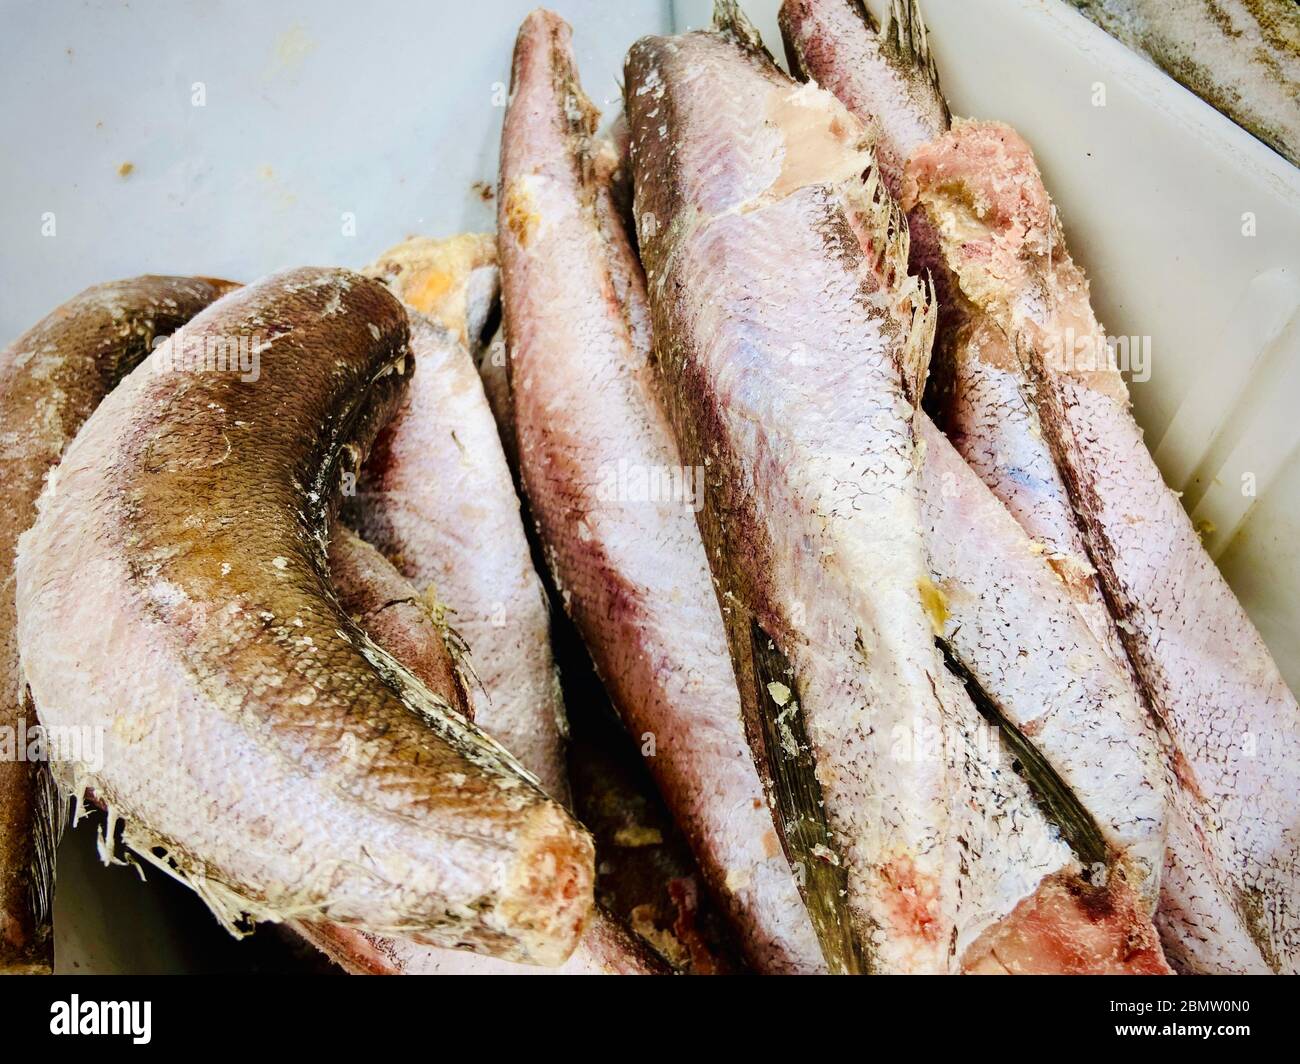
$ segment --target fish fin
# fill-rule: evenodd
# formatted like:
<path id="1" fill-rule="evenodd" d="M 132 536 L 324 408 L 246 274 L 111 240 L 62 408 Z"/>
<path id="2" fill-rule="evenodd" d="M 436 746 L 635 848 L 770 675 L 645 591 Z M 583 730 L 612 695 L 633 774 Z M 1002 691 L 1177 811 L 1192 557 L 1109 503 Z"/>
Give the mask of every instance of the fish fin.
<path id="1" fill-rule="evenodd" d="M 32 865 L 29 884 L 29 896 L 31 909 L 38 926 L 47 933 L 53 917 L 56 851 L 62 833 L 64 808 L 57 786 L 47 766 L 41 764 L 35 778 L 34 813 L 32 828 Z"/>
<path id="2" fill-rule="evenodd" d="M 713 27 L 715 31 L 729 38 L 749 52 L 775 66 L 775 59 L 763 41 L 761 34 L 750 20 L 736 0 L 715 0 L 713 14 Z"/>
<path id="3" fill-rule="evenodd" d="M 890 18 L 885 30 L 883 41 L 885 54 L 904 75 L 918 79 L 926 85 L 940 106 L 946 120 L 951 122 L 951 114 L 943 93 L 936 64 L 929 46 L 928 33 L 920 8 L 919 0 L 892 0 Z M 860 9 L 870 28 L 876 31 L 875 20 L 866 9 L 863 0 L 858 0 L 856 6 Z"/>
<path id="4" fill-rule="evenodd" d="M 908 220 L 884 184 L 877 167 L 872 166 L 862 183 L 855 188 L 848 203 L 868 265 L 883 290 L 896 293 L 895 318 L 900 329 L 907 331 L 899 356 L 907 397 L 914 405 L 919 405 L 928 372 L 937 322 L 937 306 L 932 278 L 909 276 L 910 238 Z"/>
<path id="5" fill-rule="evenodd" d="M 751 621 L 751 656 L 754 687 L 753 697 L 763 750 L 765 783 L 775 804 L 775 821 L 830 971 L 845 974 L 862 974 L 870 969 L 853 929 L 853 921 L 847 907 L 847 870 L 826 818 L 824 801 L 790 663 L 757 621 Z"/>
<path id="6" fill-rule="evenodd" d="M 936 638 L 936 644 L 949 671 L 961 682 L 976 708 L 987 721 L 997 726 L 1018 766 L 1017 771 L 1026 781 L 1039 807 L 1050 822 L 1055 824 L 1084 867 L 1085 875 L 1110 867 L 1114 858 L 1095 819 L 1079 800 L 1074 792 L 1026 736 L 1008 719 L 992 696 L 958 657 L 944 639 Z"/>

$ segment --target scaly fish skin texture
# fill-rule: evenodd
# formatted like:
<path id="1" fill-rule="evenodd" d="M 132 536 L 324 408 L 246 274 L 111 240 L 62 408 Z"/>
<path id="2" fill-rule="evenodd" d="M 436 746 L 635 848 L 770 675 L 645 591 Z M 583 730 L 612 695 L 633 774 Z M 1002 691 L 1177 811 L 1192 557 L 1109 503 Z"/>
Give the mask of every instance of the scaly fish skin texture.
<path id="1" fill-rule="evenodd" d="M 426 606 L 416 590 L 378 551 L 344 526 L 336 526 L 329 545 L 330 577 L 343 609 L 371 639 L 413 673 L 431 692 L 442 695 L 459 715 L 468 716 L 468 702 L 458 661 L 448 647 L 449 630 Z M 558 968 L 521 964 L 457 950 L 436 949 L 402 936 L 387 936 L 336 924 L 296 920 L 294 929 L 351 974 L 417 975 L 422 974 L 659 974 L 667 971 L 649 949 L 601 910 L 596 910 L 570 958 Z"/>
<path id="2" fill-rule="evenodd" d="M 0 727 L 12 729 L 15 743 L 20 720 L 29 732 L 38 724 L 33 709 L 25 703 L 18 663 L 13 560 L 17 540 L 36 517 L 36 501 L 49 470 L 56 465 L 77 430 L 117 381 L 148 355 L 155 340 L 175 330 L 233 286 L 226 282 L 202 278 L 145 276 L 91 287 L 63 304 L 0 354 L 0 555 L 5 559 L 0 597 Z M 44 765 L 15 756 L 0 762 L 0 972 L 50 971 L 53 943 L 49 922 L 52 901 L 54 846 L 62 818 Z"/>
<path id="3" fill-rule="evenodd" d="M 962 456 L 923 418 L 926 537 L 933 578 L 947 596 L 949 647 L 998 704 L 1001 713 L 1032 740 L 1097 821 L 1147 907 L 1154 906 L 1164 841 L 1165 785 L 1154 733 L 1127 676 L 1128 665 L 1089 567 L 1066 495 L 1042 437 L 1027 420 L 1033 415 L 1019 392 L 1016 360 L 1000 330 L 947 283 L 940 284 L 946 312 L 940 318 L 937 360 L 942 378 L 956 377 L 944 399 L 964 405 L 960 415 L 945 419 Z M 872 130 L 879 171 L 892 194 L 902 191 L 906 161 L 948 128 L 950 122 L 929 50 L 924 23 L 913 3 L 896 3 L 885 34 L 857 0 L 786 0 L 779 19 L 793 68 L 815 78 Z M 947 280 L 938 237 L 923 209 L 910 213 L 911 265 L 933 270 Z M 1034 548 L 989 491 L 962 465 L 961 456 L 971 463 L 1042 541 Z M 1045 568 L 1044 558 L 1061 577 L 1076 608 L 1087 617 L 1092 636 L 1061 602 L 1061 589 Z M 1102 639 L 1112 661 L 1099 660 L 1094 639 Z M 1030 522 L 1023 510 L 1035 507 L 1042 513 Z M 1123 766 L 1114 761 L 1114 750 L 1124 750 Z M 928 251 L 918 264 L 917 242 Z M 1070 544 L 1068 554 L 1049 545 Z"/>
<path id="4" fill-rule="evenodd" d="M 999 712 L 1032 743 L 1081 802 L 1109 851 L 1090 856 L 1124 879 L 1147 915 L 1155 909 L 1165 848 L 1167 790 L 1160 751 L 1144 706 L 1132 688 L 1128 672 L 1102 653 L 1065 587 L 1044 562 L 1041 551 L 924 414 L 919 425 L 924 451 L 921 479 L 923 524 L 932 578 L 943 597 L 942 639 L 995 702 Z"/>
<path id="5" fill-rule="evenodd" d="M 823 946 L 839 916 L 852 923 L 855 942 L 832 944 L 830 962 L 841 970 L 958 971 L 971 947 L 1055 872 L 1074 868 L 1073 857 L 1042 818 L 1022 782 L 997 765 L 982 741 L 984 725 L 933 647 L 934 623 L 924 604 L 931 584 L 922 539 L 912 401 L 928 351 L 929 313 L 922 288 L 905 279 L 906 244 L 883 252 L 900 223 L 860 176 L 871 162 L 863 128 L 828 92 L 792 84 L 749 45 L 706 33 L 640 40 L 630 52 L 625 73 L 640 244 L 647 271 L 658 355 L 677 433 L 687 459 L 708 469 L 703 526 L 750 720 L 762 719 L 765 696 L 806 727 L 831 845 L 816 846 L 807 857 L 843 867 L 845 902 L 829 887 L 808 902 L 823 913 Z M 755 645 L 766 639 L 791 663 L 790 682 L 755 691 Z M 863 244 L 892 258 L 883 288 Z M 783 744 L 764 758 L 803 756 Z M 801 812 L 820 815 L 813 800 Z"/>
<path id="6" fill-rule="evenodd" d="M 442 612 L 468 646 L 477 682 L 469 686 L 475 722 L 519 759 L 557 800 L 567 801 L 568 788 L 564 765 L 565 714 L 550 644 L 548 603 L 532 562 L 513 483 L 476 368 L 463 345 L 417 311 L 411 311 L 411 352 L 417 370 L 401 409 L 378 437 L 355 499 L 347 500 L 346 517 L 368 542 L 376 546 L 419 591 L 429 607 Z"/>
<path id="7" fill-rule="evenodd" d="M 1300 710 L 1253 626 L 1204 549 L 1177 497 L 1167 489 L 1130 412 L 1127 389 L 1112 360 L 1069 358 L 1082 337 L 1093 351 L 1104 351 L 1104 332 L 1090 308 L 1086 278 L 1073 261 L 1029 148 L 1010 128 L 993 123 L 962 123 L 909 162 L 908 185 L 935 221 L 964 296 L 990 316 L 1019 347 L 1047 441 L 1064 480 L 1128 656 L 1171 744 L 1170 756 L 1190 823 L 1171 849 L 1161 921 L 1171 955 L 1188 970 L 1296 970 L 1300 948 L 1300 916 L 1295 895 L 1300 867 L 1300 830 L 1294 797 L 1300 792 Z"/>
<path id="8" fill-rule="evenodd" d="M 329 591 L 324 542 L 345 474 L 356 470 L 376 430 L 400 399 L 410 367 L 406 313 L 381 285 L 345 270 L 302 269 L 278 274 L 225 297 L 161 347 L 100 405 L 70 447 L 19 546 L 17 596 L 22 667 L 44 725 L 79 728 L 102 738 L 102 756 L 54 763 L 56 782 L 73 795 L 94 794 L 137 856 L 169 865 L 227 922 L 309 916 L 540 963 L 561 963 L 573 949 L 592 904 L 592 849 L 588 836 L 536 788 L 512 759 L 359 632 Z M 185 361 L 182 354 L 244 344 L 261 360 L 257 379 Z"/>
<path id="9" fill-rule="evenodd" d="M 641 745 L 652 744 L 647 764 L 695 851 L 702 870 L 738 928 L 752 964 L 764 971 L 821 971 L 822 959 L 745 746 L 739 702 L 705 556 L 692 512 L 694 472 L 683 468 L 671 428 L 657 401 L 644 282 L 610 194 L 611 155 L 594 140 L 597 115 L 576 81 L 567 24 L 540 11 L 525 20 L 516 45 L 511 98 L 503 132 L 499 236 L 510 377 L 523 484 L 560 594 L 589 647 L 596 667 L 626 727 Z"/>

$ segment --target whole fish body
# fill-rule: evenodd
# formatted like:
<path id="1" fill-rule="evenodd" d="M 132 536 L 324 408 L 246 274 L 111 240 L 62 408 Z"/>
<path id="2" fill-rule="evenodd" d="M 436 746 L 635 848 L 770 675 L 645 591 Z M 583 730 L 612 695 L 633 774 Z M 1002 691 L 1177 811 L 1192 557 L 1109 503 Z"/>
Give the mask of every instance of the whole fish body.
<path id="1" fill-rule="evenodd" d="M 63 304 L 0 354 L 0 556 L 4 557 L 0 597 L 0 724 L 17 738 L 19 723 L 31 735 L 38 724 L 33 707 L 26 700 L 18 659 L 13 558 L 18 539 L 36 517 L 36 500 L 51 469 L 55 467 L 80 426 L 117 382 L 149 354 L 156 339 L 165 337 L 234 286 L 204 278 L 146 276 L 93 286 Z M 16 756 L 0 759 L 0 972 L 49 972 L 52 964 L 53 937 L 50 930 L 54 850 L 62 818 L 48 772 L 40 762 Z"/>
<path id="2" fill-rule="evenodd" d="M 359 468 L 375 431 L 398 403 L 409 371 L 407 314 L 382 285 L 347 271 L 305 269 L 279 274 L 224 297 L 170 339 L 108 396 L 79 432 L 39 502 L 39 517 L 19 543 L 17 595 L 21 664 L 43 724 L 102 735 L 102 756 L 53 763 L 62 790 L 104 804 L 130 850 L 188 882 L 229 927 L 246 917 L 281 920 L 308 916 L 539 963 L 562 964 L 584 927 L 592 901 L 592 848 L 588 837 L 509 756 L 362 634 L 339 607 L 329 588 L 324 545 L 341 484 Z M 196 354 L 234 343 L 259 354 L 256 380 L 197 360 Z"/>
<path id="3" fill-rule="evenodd" d="M 936 121 L 942 99 L 917 5 L 898 3 L 884 37 L 860 7 L 831 0 L 786 0 L 782 20 L 788 48 L 806 74 L 828 84 L 895 149 L 881 156 L 905 162 L 905 172 L 893 178 L 903 193 L 914 237 L 919 232 L 929 249 L 924 262 L 936 271 L 949 302 L 936 347 L 936 375 L 942 387 L 931 390 L 942 424 L 959 451 L 1041 547 L 1107 655 L 1125 672 L 1151 715 L 1162 746 L 1170 805 L 1167 856 L 1159 921 L 1168 953 L 1182 969 L 1196 971 L 1262 971 L 1271 968 L 1258 944 L 1263 938 L 1242 914 L 1258 907 L 1241 888 L 1254 877 L 1224 843 L 1216 804 L 1192 778 L 1185 755 L 1131 646 L 1115 619 L 1118 614 L 1094 563 L 1094 546 L 1076 512 L 1075 485 L 1041 421 L 1035 383 L 1026 371 L 1022 337 L 1013 324 L 1014 314 L 1003 314 L 961 282 L 959 248 L 975 257 L 988 250 L 987 229 L 998 221 L 977 216 L 996 200 L 980 200 L 983 190 L 955 210 L 931 210 L 908 169 L 911 161 L 939 155 L 952 164 L 941 174 L 931 165 L 929 184 L 989 167 L 997 153 L 977 145 L 1002 137 L 978 137 L 979 123 L 945 132 Z M 1070 334 L 1062 327 L 1053 341 L 1061 351 L 1072 335 L 1085 340 L 1099 339 L 1099 332 L 1077 323 Z M 1038 301 L 1031 284 L 1001 292 L 1006 303 Z M 1007 185 L 1042 185 L 1029 162 Z M 907 94 L 894 91 L 902 68 L 910 69 Z M 1114 398 L 1124 386 L 1113 371 L 1106 385 Z M 1183 519 L 1177 506 L 1164 515 L 1177 526 Z M 1168 495 L 1153 468 L 1152 489 Z M 1119 470 L 1107 466 L 1098 475 L 1120 477 Z M 1247 624 L 1247 646 L 1260 644 Z M 960 144 L 970 145 L 968 156 L 959 163 Z M 923 141 L 914 131 L 927 128 L 933 136 Z"/>
<path id="4" fill-rule="evenodd" d="M 657 401 L 643 279 L 610 191 L 612 155 L 595 138 L 597 114 L 578 84 L 566 23 L 548 12 L 535 12 L 525 20 L 516 43 L 511 93 L 502 140 L 499 240 L 513 410 L 523 484 L 559 593 L 582 635 L 621 719 L 643 751 L 661 792 L 692 845 L 705 877 L 737 927 L 750 961 L 762 971 L 821 971 L 820 952 L 745 745 L 739 702 L 706 559 L 691 510 L 691 489 L 668 422 Z"/>
<path id="5" fill-rule="evenodd" d="M 478 683 L 470 684 L 474 721 L 515 755 L 559 801 L 568 797 L 564 760 L 565 714 L 550 642 L 550 621 L 545 594 L 533 565 L 513 481 L 473 358 L 458 338 L 413 308 L 411 315 L 411 352 L 417 368 L 403 406 L 379 436 L 356 495 L 344 506 L 348 521 L 410 580 L 433 609 L 445 612 L 468 646 Z M 372 267 L 405 298 L 424 300 L 420 292 L 463 293 L 469 283 L 466 274 L 441 274 L 442 282 L 433 285 L 415 266 L 398 275 L 383 268 L 392 252 Z M 422 249 L 425 265 L 438 256 L 426 243 Z M 413 276 L 424 276 L 420 289 L 403 282 Z"/>
<path id="6" fill-rule="evenodd" d="M 901 225 L 881 186 L 861 180 L 871 160 L 863 127 L 829 93 L 785 79 L 742 25 L 728 34 L 700 33 L 639 41 L 628 56 L 626 81 L 640 245 L 647 272 L 658 356 L 684 456 L 708 470 L 703 525 L 752 735 L 760 746 L 793 860 L 804 862 L 809 903 L 831 966 L 840 970 L 933 971 L 1020 969 L 1019 956 L 999 965 L 1005 931 L 1021 937 L 1041 917 L 1083 925 L 1078 862 L 1041 813 L 1023 782 L 991 756 L 980 716 L 935 649 L 935 597 L 923 540 L 914 413 L 932 326 L 925 290 L 906 278 L 906 243 L 891 236 Z M 1162 969 L 1158 946 L 1147 945 L 1150 964 Z"/>

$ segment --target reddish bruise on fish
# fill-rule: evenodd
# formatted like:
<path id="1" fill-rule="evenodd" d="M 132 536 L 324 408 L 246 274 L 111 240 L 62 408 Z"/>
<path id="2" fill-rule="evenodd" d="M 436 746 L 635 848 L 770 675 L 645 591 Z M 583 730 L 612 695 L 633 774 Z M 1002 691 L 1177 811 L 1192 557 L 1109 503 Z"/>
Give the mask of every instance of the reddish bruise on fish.
<path id="1" fill-rule="evenodd" d="M 944 931 L 939 909 L 939 884 L 933 878 L 918 874 L 915 864 L 910 857 L 900 857 L 886 863 L 881 870 L 881 876 L 890 889 L 888 896 L 889 918 L 893 926 L 893 934 L 935 942 Z"/>
<path id="2" fill-rule="evenodd" d="M 1153 928 L 1124 887 L 1093 888 L 1073 877 L 1056 877 L 1046 882 L 1034 896 L 1021 903 L 1011 916 L 974 948 L 968 962 L 968 974 L 1171 975 Z"/>

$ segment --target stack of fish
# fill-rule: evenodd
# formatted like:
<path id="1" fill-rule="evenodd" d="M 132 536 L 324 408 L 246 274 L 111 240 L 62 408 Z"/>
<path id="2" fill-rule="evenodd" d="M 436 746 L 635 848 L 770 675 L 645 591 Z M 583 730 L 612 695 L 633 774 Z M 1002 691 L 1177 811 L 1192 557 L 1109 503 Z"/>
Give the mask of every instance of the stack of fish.
<path id="1" fill-rule="evenodd" d="M 49 967 L 49 860 L 60 820 L 53 789 L 105 811 L 105 859 L 136 856 L 188 882 L 230 929 L 284 921 L 351 972 L 651 972 L 712 969 L 703 948 L 642 927 L 599 885 L 610 864 L 571 812 L 562 688 L 556 673 L 544 583 L 574 626 L 750 969 L 765 973 L 1215 973 L 1296 971 L 1300 711 L 1264 647 L 1150 459 L 1029 147 L 1007 126 L 951 118 L 915 0 L 897 0 L 884 30 L 854 0 L 785 0 L 780 20 L 794 80 L 778 67 L 735 3 L 718 2 L 712 29 L 636 42 L 625 61 L 625 117 L 605 135 L 579 81 L 566 23 L 539 10 L 519 30 L 502 142 L 497 235 L 401 244 L 364 271 L 295 270 L 242 287 L 204 279 L 144 278 L 83 293 L 14 344 L 3 359 L 9 541 L 18 551 L 2 614 L 14 715 L 50 730 L 103 729 L 103 756 L 2 777 L 8 815 L 0 856 L 5 964 L 28 971 Z M 253 374 L 208 355 L 252 351 Z"/>

